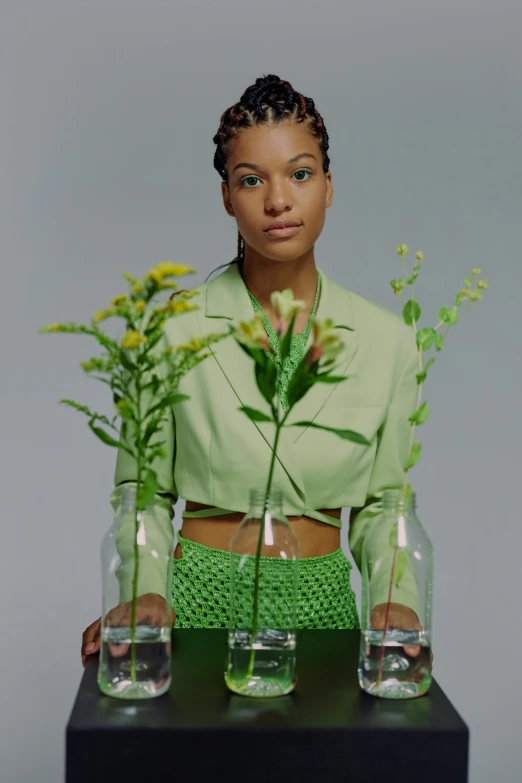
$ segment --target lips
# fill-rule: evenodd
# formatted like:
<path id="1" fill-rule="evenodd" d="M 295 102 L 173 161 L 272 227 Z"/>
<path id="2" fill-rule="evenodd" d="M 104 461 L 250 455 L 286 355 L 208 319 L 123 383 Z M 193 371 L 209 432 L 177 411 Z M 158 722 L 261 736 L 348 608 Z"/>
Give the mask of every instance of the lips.
<path id="1" fill-rule="evenodd" d="M 281 238 L 295 235 L 300 229 L 301 225 L 292 225 L 282 228 L 273 228 L 264 231 L 268 236 L 277 238 Z"/>
<path id="2" fill-rule="evenodd" d="M 287 228 L 292 227 L 297 227 L 301 225 L 296 222 L 292 221 L 284 221 L 280 223 L 275 223 L 269 226 L 265 231 L 270 231 L 270 230 Z"/>

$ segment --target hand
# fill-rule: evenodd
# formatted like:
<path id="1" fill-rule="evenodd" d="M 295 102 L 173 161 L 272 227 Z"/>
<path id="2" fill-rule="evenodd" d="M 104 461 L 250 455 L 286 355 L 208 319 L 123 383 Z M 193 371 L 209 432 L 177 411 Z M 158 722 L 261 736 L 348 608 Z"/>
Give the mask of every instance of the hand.
<path id="1" fill-rule="evenodd" d="M 391 628 L 409 630 L 423 630 L 417 615 L 410 607 L 397 603 L 390 602 L 387 626 L 388 630 Z M 371 628 L 384 630 L 387 603 L 383 603 L 375 606 L 372 611 L 370 621 Z M 404 646 L 405 652 L 412 657 L 417 657 L 420 653 L 420 645 L 414 645 L 412 646 Z M 430 665 L 433 665 L 434 656 L 433 652 L 430 652 Z"/>
<path id="2" fill-rule="evenodd" d="M 136 615 L 135 624 L 165 625 L 165 599 L 157 593 L 149 593 L 136 598 Z M 87 655 L 92 655 L 100 650 L 100 641 L 101 617 L 86 628 L 83 633 L 81 651 L 83 668 L 85 668 Z M 107 614 L 104 625 L 130 626 L 132 600 L 110 610 Z M 130 643 L 122 644 L 109 644 L 109 650 L 114 657 L 119 657 L 124 655 L 130 647 Z M 171 625 L 175 624 L 176 613 L 174 607 L 171 607 Z"/>

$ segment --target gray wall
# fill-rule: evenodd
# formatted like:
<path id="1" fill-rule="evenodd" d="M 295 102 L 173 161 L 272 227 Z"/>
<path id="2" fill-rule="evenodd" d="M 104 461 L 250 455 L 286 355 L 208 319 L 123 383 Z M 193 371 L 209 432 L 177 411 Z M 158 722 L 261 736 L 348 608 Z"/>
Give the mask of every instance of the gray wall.
<path id="1" fill-rule="evenodd" d="M 316 249 L 316 262 L 343 285 L 394 310 L 399 308 L 388 281 L 402 272 L 394 248 L 403 241 L 426 256 L 415 291 L 425 313 L 421 325 L 434 325 L 439 306 L 450 303 L 472 266 L 480 266 L 491 286 L 452 331 L 424 389 L 432 417 L 418 432 L 425 454 L 410 476 L 418 495 L 418 513 L 435 546 L 434 674 L 471 729 L 471 783 L 518 781 L 522 758 L 517 682 L 520 629 L 520 573 L 521 296 L 520 225 L 521 203 L 521 5 L 509 0 L 458 2 L 287 0 L 201 2 L 37 0 L 1 1 L 0 26 L 2 281 L 2 471 L 1 595 L 3 599 L 1 783 L 56 783 L 63 776 L 65 727 L 81 676 L 81 631 L 100 614 L 99 542 L 112 520 L 109 502 L 115 454 L 92 437 L 82 416 L 56 403 L 67 396 L 107 410 L 106 387 L 86 379 L 77 363 L 96 351 L 89 338 L 37 335 L 38 326 L 51 320 L 84 319 L 122 289 L 122 272 L 140 272 L 167 258 L 197 266 L 196 286 L 212 268 L 235 257 L 237 228 L 222 206 L 219 177 L 212 164 L 220 116 L 258 76 L 274 72 L 314 99 L 328 129 L 335 198 Z M 347 552 L 347 510 L 343 511 L 343 546 Z M 174 524 L 179 530 L 181 501 Z"/>

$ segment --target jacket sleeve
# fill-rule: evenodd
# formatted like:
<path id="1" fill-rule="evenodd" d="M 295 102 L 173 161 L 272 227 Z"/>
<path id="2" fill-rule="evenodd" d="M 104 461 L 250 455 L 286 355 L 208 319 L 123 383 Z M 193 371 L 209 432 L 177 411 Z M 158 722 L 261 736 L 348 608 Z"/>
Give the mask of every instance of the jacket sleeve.
<path id="1" fill-rule="evenodd" d="M 138 595 L 153 592 L 165 597 L 168 557 L 173 546 L 174 534 L 173 525 L 174 511 L 173 506 L 179 497 L 174 480 L 175 436 L 175 421 L 172 407 L 169 406 L 161 428 L 151 439 L 151 444 L 162 440 L 165 456 L 155 460 L 151 466 L 157 473 L 158 489 L 153 501 L 154 516 L 147 512 L 143 512 L 144 518 L 145 542 L 141 541 L 138 551 L 140 557 Z M 120 517 L 120 523 L 116 531 L 116 547 L 121 561 L 116 570 L 116 574 L 120 588 L 120 603 L 132 600 L 132 584 L 134 572 L 134 556 L 135 522 L 132 514 Z M 120 447 L 117 454 L 114 483 L 115 487 L 110 497 L 110 501 L 116 515 L 120 513 L 122 489 L 125 485 L 137 486 L 137 467 L 136 460 Z M 143 395 L 148 408 L 151 400 Z M 153 551 L 160 554 L 158 558 L 152 555 Z"/>
<path id="2" fill-rule="evenodd" d="M 379 557 L 379 565 L 370 576 L 371 610 L 376 604 L 387 603 L 394 549 L 389 546 L 387 531 L 380 537 L 375 532 L 374 526 L 378 526 L 383 512 L 382 500 L 384 489 L 400 489 L 404 481 L 404 466 L 408 458 L 411 427 L 408 419 L 416 409 L 418 389 L 416 374 L 420 371 L 414 328 L 409 326 L 403 333 L 398 354 L 399 378 L 386 417 L 377 435 L 377 447 L 365 503 L 362 508 L 351 508 L 349 519 L 349 547 L 358 569 L 362 573 L 362 548 L 365 538 L 372 528 L 372 557 L 374 564 Z M 417 581 L 413 567 L 409 563 L 398 588 L 394 584 L 390 600 L 408 606 L 419 615 L 419 601 Z"/>

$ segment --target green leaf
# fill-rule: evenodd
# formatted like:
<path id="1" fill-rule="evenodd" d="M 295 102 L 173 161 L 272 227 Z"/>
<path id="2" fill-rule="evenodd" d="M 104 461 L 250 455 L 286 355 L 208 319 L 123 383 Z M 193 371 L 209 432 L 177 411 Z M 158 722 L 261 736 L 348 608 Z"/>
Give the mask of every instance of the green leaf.
<path id="1" fill-rule="evenodd" d="M 438 315 L 439 320 L 445 323 L 452 325 L 456 324 L 458 320 L 458 310 L 457 306 L 451 307 L 453 308 L 445 307 L 440 308 Z"/>
<path id="2" fill-rule="evenodd" d="M 435 347 L 437 351 L 440 351 L 443 345 L 444 339 L 444 335 L 442 334 L 438 334 L 435 339 Z"/>
<path id="3" fill-rule="evenodd" d="M 155 471 L 149 469 L 142 484 L 138 488 L 136 505 L 139 510 L 144 510 L 153 499 L 158 488 L 157 479 Z"/>
<path id="4" fill-rule="evenodd" d="M 421 308 L 415 300 L 409 299 L 405 304 L 402 312 L 404 321 L 409 325 L 412 325 L 413 321 L 417 321 L 420 317 L 421 313 Z"/>
<path id="5" fill-rule="evenodd" d="M 428 373 L 424 370 L 416 374 L 416 376 L 417 384 L 419 385 L 424 382 L 425 379 Z"/>
<path id="6" fill-rule="evenodd" d="M 435 328 L 430 327 L 426 327 L 417 331 L 416 336 L 417 347 L 424 351 L 428 350 L 433 343 L 436 336 Z"/>
<path id="7" fill-rule="evenodd" d="M 398 541 L 397 537 L 398 527 L 398 522 L 395 522 L 390 530 L 389 537 L 388 541 L 391 548 L 395 547 L 397 545 Z"/>
<path id="8" fill-rule="evenodd" d="M 405 550 L 405 548 L 399 548 L 396 557 L 394 572 L 394 579 L 395 585 L 398 589 L 399 584 L 403 577 L 409 560 L 408 554 Z"/>
<path id="9" fill-rule="evenodd" d="M 408 471 L 412 467 L 418 462 L 421 456 L 422 452 L 422 444 L 419 442 L 414 442 L 412 445 L 409 457 L 407 462 L 404 468 L 404 471 Z"/>
<path id="10" fill-rule="evenodd" d="M 296 371 L 288 386 L 287 393 L 287 399 L 289 407 L 293 407 L 297 402 L 305 396 L 308 391 L 314 384 L 314 376 L 305 371 L 300 372 Z"/>
<path id="11" fill-rule="evenodd" d="M 172 406 L 180 402 L 191 398 L 189 395 L 175 393 L 168 396 L 161 400 L 146 412 L 145 418 L 147 418 L 154 413 L 167 407 Z"/>
<path id="12" fill-rule="evenodd" d="M 426 400 L 408 419 L 410 423 L 419 425 L 426 421 L 429 415 L 429 406 Z"/>
<path id="13" fill-rule="evenodd" d="M 256 361 L 256 363 L 259 362 L 259 358 L 262 353 L 259 349 L 253 349 L 245 344 L 234 335 L 234 338 L 236 342 L 245 353 Z"/>
<path id="14" fill-rule="evenodd" d="M 96 427 L 92 421 L 89 421 L 89 425 L 91 429 L 94 433 L 101 441 L 107 445 L 117 448 L 120 446 L 119 442 L 112 437 L 104 430 L 99 427 Z"/>
<path id="15" fill-rule="evenodd" d="M 82 412 L 90 417 L 96 417 L 96 414 L 94 413 L 86 406 L 69 399 L 63 399 L 59 401 L 59 404 L 63 404 L 73 408 L 78 411 Z"/>
<path id="16" fill-rule="evenodd" d="M 268 403 L 271 404 L 276 392 L 276 388 L 277 370 L 275 366 L 272 362 L 268 362 L 264 367 L 256 363 L 255 368 L 255 375 L 257 384 L 260 391 L 263 396 Z"/>
<path id="17" fill-rule="evenodd" d="M 370 445 L 371 441 L 367 440 L 363 435 L 354 431 L 347 429 L 339 429 L 321 425 L 311 421 L 299 421 L 286 426 L 295 426 L 312 427 L 323 430 L 332 432 L 344 439 L 356 443 L 364 445 Z"/>
<path id="18" fill-rule="evenodd" d="M 436 358 L 435 356 L 434 356 L 430 358 L 424 366 L 423 370 L 427 371 L 429 367 L 433 364 Z"/>
<path id="19" fill-rule="evenodd" d="M 119 352 L 119 359 L 124 368 L 129 372 L 134 373 L 137 369 L 135 365 L 129 360 L 126 352 L 123 348 Z"/>
<path id="20" fill-rule="evenodd" d="M 329 372 L 325 373 L 316 375 L 313 382 L 333 383 L 337 383 L 348 379 L 347 376 L 338 376 L 330 375 Z"/>
<path id="21" fill-rule="evenodd" d="M 272 422 L 272 418 L 264 413 L 256 409 L 252 408 L 248 406 L 242 406 L 237 409 L 247 414 L 253 421 L 266 422 Z"/>
<path id="22" fill-rule="evenodd" d="M 64 404 L 86 414 L 92 420 L 98 420 L 110 427 L 113 426 L 107 417 L 103 415 L 98 414 L 90 410 L 87 406 L 81 405 L 72 400 L 66 399 L 59 400 L 59 404 Z M 113 429 L 117 429 L 114 426 Z"/>
<path id="23" fill-rule="evenodd" d="M 293 332 L 294 324 L 298 313 L 295 313 L 292 318 L 289 324 L 288 329 L 286 333 L 283 337 L 280 344 L 281 356 L 281 361 L 283 362 L 285 358 L 289 355 L 290 351 L 290 345 Z"/>
<path id="24" fill-rule="evenodd" d="M 472 278 L 470 277 L 466 277 L 465 280 L 465 282 L 467 286 L 471 286 L 472 284 Z"/>

